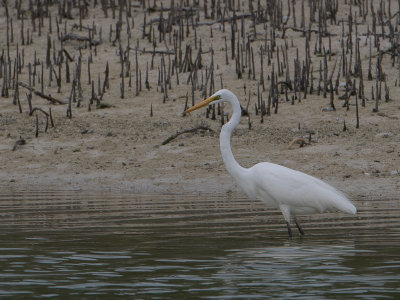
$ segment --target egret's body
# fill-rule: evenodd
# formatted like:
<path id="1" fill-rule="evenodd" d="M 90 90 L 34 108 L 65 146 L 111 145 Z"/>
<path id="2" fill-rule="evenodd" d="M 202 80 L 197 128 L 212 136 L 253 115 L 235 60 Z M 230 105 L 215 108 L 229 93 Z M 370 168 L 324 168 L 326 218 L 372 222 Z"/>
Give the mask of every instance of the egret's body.
<path id="1" fill-rule="evenodd" d="M 270 206 L 275 207 L 280 209 L 287 223 L 288 231 L 290 237 L 292 235 L 290 227 L 291 217 L 292 215 L 301 234 L 304 234 L 296 219 L 296 214 L 306 214 L 321 213 L 327 211 L 341 211 L 352 214 L 356 214 L 356 208 L 344 195 L 328 184 L 314 177 L 298 171 L 279 165 L 267 162 L 259 163 L 250 168 L 244 168 L 238 164 L 232 153 L 230 143 L 231 136 L 234 130 L 240 122 L 241 114 L 241 109 L 239 101 L 235 95 L 228 90 L 222 89 L 207 99 L 185 111 L 187 113 L 207 105 L 222 102 L 229 102 L 233 108 L 233 113 L 230 121 L 223 126 L 220 135 L 220 146 L 223 160 L 227 170 L 237 183 L 250 198 L 260 200 Z"/>

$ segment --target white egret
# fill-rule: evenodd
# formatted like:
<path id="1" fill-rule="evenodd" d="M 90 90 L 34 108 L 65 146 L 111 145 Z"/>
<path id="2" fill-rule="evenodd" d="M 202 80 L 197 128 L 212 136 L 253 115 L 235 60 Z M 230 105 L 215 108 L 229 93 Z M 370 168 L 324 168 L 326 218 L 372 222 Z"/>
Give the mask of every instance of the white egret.
<path id="1" fill-rule="evenodd" d="M 267 162 L 259 163 L 250 168 L 243 168 L 235 159 L 232 153 L 230 142 L 231 135 L 239 123 L 241 116 L 241 107 L 238 99 L 230 90 L 222 89 L 203 101 L 185 111 L 184 115 L 205 106 L 222 102 L 229 102 L 233 108 L 233 113 L 230 121 L 223 126 L 220 135 L 220 147 L 224 163 L 227 170 L 237 183 L 250 198 L 260 200 L 264 202 L 268 205 L 280 209 L 286 221 L 289 236 L 291 237 L 292 233 L 290 225 L 292 216 L 301 235 L 305 235 L 296 218 L 297 214 L 307 214 L 322 213 L 328 211 L 340 211 L 352 214 L 356 214 L 356 208 L 347 197 L 333 187 L 319 179 L 301 172 L 279 165 Z"/>

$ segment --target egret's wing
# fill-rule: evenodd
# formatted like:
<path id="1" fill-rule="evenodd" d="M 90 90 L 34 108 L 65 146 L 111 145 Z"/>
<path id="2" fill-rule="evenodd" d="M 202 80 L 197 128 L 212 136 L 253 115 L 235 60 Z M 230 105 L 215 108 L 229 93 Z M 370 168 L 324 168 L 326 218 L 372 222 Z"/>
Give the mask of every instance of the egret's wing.
<path id="1" fill-rule="evenodd" d="M 270 163 L 260 163 L 249 169 L 250 175 L 255 183 L 255 187 L 259 198 L 266 197 L 280 204 L 288 205 L 295 209 L 301 210 L 301 208 L 305 208 L 321 212 L 328 210 L 340 210 L 345 212 L 355 214 L 356 209 L 352 203 L 340 192 L 328 184 L 314 177 L 298 171 L 278 165 Z"/>

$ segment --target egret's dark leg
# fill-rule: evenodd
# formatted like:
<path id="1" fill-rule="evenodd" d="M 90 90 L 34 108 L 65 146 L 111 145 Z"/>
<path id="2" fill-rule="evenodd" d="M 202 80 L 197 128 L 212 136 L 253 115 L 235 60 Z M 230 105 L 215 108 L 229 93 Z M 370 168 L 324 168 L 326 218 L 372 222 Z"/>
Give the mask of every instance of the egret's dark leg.
<path id="1" fill-rule="evenodd" d="M 292 237 L 292 233 L 291 229 L 290 224 L 291 223 L 287 222 L 287 226 L 289 238 L 291 238 Z"/>
<path id="2" fill-rule="evenodd" d="M 305 234 L 299 223 L 298 223 L 296 218 L 294 218 L 296 226 L 298 229 L 301 235 L 304 235 Z"/>

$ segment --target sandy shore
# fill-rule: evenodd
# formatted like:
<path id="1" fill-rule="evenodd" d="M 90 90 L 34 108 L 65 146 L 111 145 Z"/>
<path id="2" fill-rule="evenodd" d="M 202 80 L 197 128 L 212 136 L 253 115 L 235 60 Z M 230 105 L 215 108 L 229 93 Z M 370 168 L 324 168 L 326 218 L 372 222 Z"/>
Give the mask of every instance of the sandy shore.
<path id="1" fill-rule="evenodd" d="M 104 42 L 97 47 L 96 52 L 88 47 L 81 49 L 83 60 L 82 80 L 84 93 L 81 107 L 72 106 L 72 119 L 66 118 L 66 105 L 55 105 L 46 100 L 34 95 L 32 101 L 34 107 L 39 107 L 46 111 L 51 107 L 55 126 L 44 132 L 46 118 L 38 113 L 39 136 L 35 137 L 35 115 L 29 116 L 25 90 L 20 86 L 20 99 L 23 112 L 19 114 L 17 106 L 12 104 L 13 89 L 9 91 L 10 96 L 0 98 L 0 173 L 1 189 L 83 190 L 148 193 L 241 193 L 225 170 L 219 151 L 220 116 L 215 120 L 205 118 L 205 110 L 182 117 L 187 92 L 191 96 L 191 86 L 186 84 L 189 72 L 179 74 L 179 86 L 174 76 L 165 104 L 158 84 L 158 68 L 149 71 L 150 90 L 143 89 L 137 97 L 134 83 L 128 88 L 129 77 L 125 78 L 125 98 L 120 97 L 120 69 L 118 48 L 110 43 L 107 36 L 110 24 L 115 25 L 116 20 L 105 18 L 100 7 L 90 7 L 90 16 L 82 21 L 90 27 L 93 23 L 102 28 Z M 355 100 L 351 97 L 349 109 L 342 107 L 343 101 L 335 95 L 336 111 L 325 111 L 330 99 L 314 94 L 293 105 L 280 96 L 278 113 L 265 116 L 263 124 L 254 109 L 257 96 L 257 80 L 236 78 L 234 60 L 226 66 L 223 38 L 231 35 L 220 30 L 217 23 L 212 26 L 214 36 L 210 38 L 210 26 L 200 26 L 196 34 L 202 38 L 203 64 L 210 65 L 210 54 L 205 51 L 211 46 L 215 52 L 216 89 L 220 88 L 220 77 L 224 87 L 232 90 L 241 100 L 242 106 L 246 106 L 249 90 L 252 96 L 249 107 L 251 126 L 249 130 L 247 116 L 243 118 L 232 139 L 232 146 L 236 158 L 245 168 L 261 161 L 269 161 L 302 171 L 327 181 L 353 198 L 368 197 L 395 198 L 400 194 L 400 103 L 398 97 L 400 89 L 397 85 L 397 68 L 391 66 L 390 56 L 383 56 L 383 66 L 390 92 L 390 101 L 379 101 L 379 112 L 372 112 L 376 102 L 370 98 L 370 91 L 376 80 L 366 82 L 367 99 L 365 107 L 359 107 L 360 128 L 356 128 Z M 45 61 L 47 35 L 33 32 L 33 44 L 21 46 L 18 35 L 20 24 L 10 6 L 10 13 L 14 14 L 14 41 L 11 45 L 11 58 L 15 57 L 17 42 L 25 54 L 25 66 L 19 80 L 27 83 L 27 63 L 33 59 L 35 49 L 38 60 Z M 103 80 L 106 60 L 110 65 L 110 89 L 104 94 L 102 102 L 112 106 L 105 109 L 87 108 L 92 88 L 87 79 L 87 63 L 91 53 L 93 60 L 91 71 L 97 86 L 97 75 Z M 141 38 L 144 8 L 134 7 L 136 26 L 132 29 L 133 43 L 140 42 L 140 48 L 152 49 L 151 43 Z M 58 93 L 55 81 L 48 85 L 48 71 L 45 67 L 45 93 L 61 99 L 69 98 L 71 85 L 64 83 Z M 299 33 L 288 31 L 287 38 L 294 43 L 288 49 L 291 55 L 304 49 L 304 40 Z M 181 135 L 166 145 L 161 145 L 164 140 L 179 131 L 192 128 L 199 125 L 207 126 L 214 131 L 200 131 Z M 73 55 L 75 65 L 82 42 L 66 41 L 63 46 Z M 295 145 L 289 151 L 286 146 L 298 136 L 307 141 L 311 130 L 311 144 L 301 148 Z M 142 75 L 151 59 L 151 54 L 141 52 L 139 59 Z M 1 16 L 0 23 L 1 48 L 5 49 L 5 17 Z M 366 78 L 369 47 L 362 47 L 362 54 Z M 74 20 L 65 20 L 68 32 L 77 21 L 78 10 L 74 9 Z M 319 57 L 313 55 L 314 77 L 318 78 Z M 333 49 L 340 53 L 340 35 L 332 41 Z M 12 151 L 14 145 L 21 136 L 26 142 Z M 53 24 L 53 37 L 56 49 L 60 47 Z M 126 27 L 122 28 L 122 44 L 126 47 Z M 193 30 L 184 42 L 193 44 L 194 35 Z M 195 102 L 202 100 L 202 90 L 195 92 Z M 157 45 L 157 50 L 172 46 L 166 42 Z M 156 66 L 160 65 L 161 55 L 154 58 Z M 264 73 L 270 74 L 272 66 L 265 66 Z M 42 32 L 48 32 L 48 25 L 46 20 Z M 255 50 L 262 41 L 254 41 L 253 45 Z M 382 47 L 389 47 L 388 41 L 382 40 Z M 157 18 L 159 13 L 155 12 L 147 18 Z M 269 94 L 267 89 L 262 95 L 265 100 Z M 246 28 L 250 29 L 250 21 L 246 19 Z M 342 27 L 331 25 L 333 31 Z M 87 33 L 74 30 L 77 35 Z M 56 5 L 51 10 L 56 16 Z M 280 46 L 285 40 L 277 39 Z M 230 108 L 225 106 L 225 112 L 230 112 Z M 328 64 L 332 69 L 333 58 Z M 134 59 L 134 50 L 129 55 Z M 358 28 L 361 33 L 365 25 Z M 343 131 L 345 121 L 347 131 Z M 247 11 L 243 6 L 241 13 Z"/>

